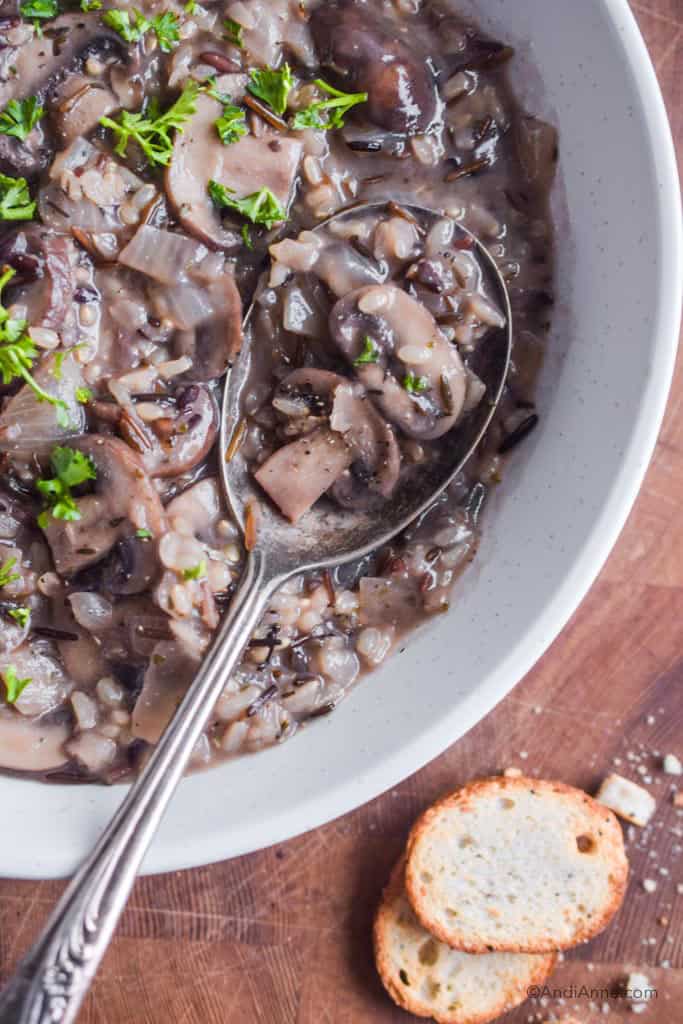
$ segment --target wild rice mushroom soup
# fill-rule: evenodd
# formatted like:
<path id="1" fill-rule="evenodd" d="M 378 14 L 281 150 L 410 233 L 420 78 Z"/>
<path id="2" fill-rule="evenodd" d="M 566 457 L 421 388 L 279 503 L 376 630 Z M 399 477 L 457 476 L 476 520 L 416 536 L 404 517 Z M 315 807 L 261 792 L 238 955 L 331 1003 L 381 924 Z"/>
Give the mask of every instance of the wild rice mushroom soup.
<path id="1" fill-rule="evenodd" d="M 484 443 L 445 495 L 391 546 L 337 571 L 299 576 L 277 592 L 193 755 L 194 767 L 283 741 L 309 720 L 330 712 L 363 673 L 381 664 L 405 632 L 427 616 L 447 611 L 454 582 L 476 552 L 481 512 L 509 451 L 537 424 L 533 394 L 552 305 L 552 230 L 547 203 L 558 155 L 554 129 L 519 109 L 506 77 L 513 50 L 460 18 L 456 0 L 249 0 L 129 5 L 82 0 L 80 11 L 60 0 L 4 4 L 0 29 L 0 767 L 63 781 L 116 781 L 135 771 L 163 730 L 201 661 L 244 566 L 245 551 L 219 491 L 216 451 L 222 381 L 243 345 L 242 313 L 256 296 L 249 329 L 253 363 L 233 457 L 246 459 L 267 501 L 295 522 L 317 501 L 382 510 L 401 478 L 449 443 L 449 433 L 483 395 L 468 358 L 504 323 L 462 225 L 487 245 L 509 286 L 514 318 L 513 367 L 501 405 Z M 367 201 L 377 205 L 349 220 L 323 224 L 334 212 Z M 411 203 L 436 212 L 427 223 L 410 213 Z"/>

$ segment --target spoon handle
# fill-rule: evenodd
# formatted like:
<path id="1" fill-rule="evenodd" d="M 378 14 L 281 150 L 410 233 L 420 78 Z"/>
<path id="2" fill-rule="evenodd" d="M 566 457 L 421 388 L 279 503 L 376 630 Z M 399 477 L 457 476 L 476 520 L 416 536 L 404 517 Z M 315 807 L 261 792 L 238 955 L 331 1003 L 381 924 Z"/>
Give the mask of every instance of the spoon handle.
<path id="1" fill-rule="evenodd" d="M 215 641 L 198 674 L 147 763 L 92 851 L 71 881 L 44 928 L 40 937 L 23 959 L 0 997 L 0 1024 L 72 1024 L 111 939 L 144 856 L 217 699 L 228 680 L 264 610 L 270 596 L 281 580 L 270 574 L 263 555 L 255 550 L 250 556 L 240 584 Z"/>

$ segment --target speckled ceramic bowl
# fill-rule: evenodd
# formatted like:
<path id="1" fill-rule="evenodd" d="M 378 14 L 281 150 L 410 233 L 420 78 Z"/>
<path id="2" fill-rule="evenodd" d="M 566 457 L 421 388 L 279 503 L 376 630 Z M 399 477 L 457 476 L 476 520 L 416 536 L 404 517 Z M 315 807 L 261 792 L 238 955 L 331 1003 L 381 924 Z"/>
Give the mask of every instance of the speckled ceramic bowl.
<path id="1" fill-rule="evenodd" d="M 598 573 L 629 512 L 650 457 L 663 414 L 677 346 L 682 275 L 680 194 L 671 137 L 654 72 L 626 0 L 463 0 L 494 35 L 519 45 L 514 75 L 527 107 L 553 120 L 561 130 L 561 177 L 555 196 L 560 301 L 540 394 L 542 425 L 514 459 L 487 523 L 480 557 L 462 583 L 453 609 L 413 637 L 406 650 L 357 688 L 340 709 L 287 744 L 184 780 L 145 863 L 148 872 L 202 864 L 259 848 L 314 827 L 365 802 L 435 757 L 483 716 L 513 687 L 560 631 Z M 5 824 L 0 851 L 0 870 L 5 876 L 52 877 L 70 872 L 91 845 L 123 794 L 122 788 L 64 787 L 0 778 L 0 803 Z"/>

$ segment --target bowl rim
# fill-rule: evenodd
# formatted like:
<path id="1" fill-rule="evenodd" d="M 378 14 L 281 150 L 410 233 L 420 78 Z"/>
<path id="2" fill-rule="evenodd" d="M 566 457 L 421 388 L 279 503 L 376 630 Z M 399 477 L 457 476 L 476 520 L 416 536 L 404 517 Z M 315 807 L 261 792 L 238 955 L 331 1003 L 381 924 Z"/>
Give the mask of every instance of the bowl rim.
<path id="1" fill-rule="evenodd" d="M 420 732 L 396 754 L 385 756 L 359 779 L 353 776 L 321 795 L 297 806 L 296 823 L 289 811 L 240 829 L 239 840 L 220 831 L 199 837 L 186 837 L 182 844 L 166 843 L 150 850 L 141 874 L 170 871 L 214 862 L 266 848 L 324 825 L 367 803 L 421 769 L 469 731 L 506 696 L 539 659 L 564 628 L 599 575 L 626 522 L 640 490 L 659 435 L 671 387 L 679 341 L 683 303 L 683 213 L 677 159 L 670 122 L 657 76 L 646 44 L 628 0 L 603 0 L 608 16 L 615 27 L 647 113 L 646 124 L 652 148 L 657 150 L 660 184 L 658 199 L 659 217 L 670 229 L 661 233 L 661 270 L 657 300 L 658 317 L 652 335 L 658 339 L 653 349 L 652 371 L 630 440 L 608 498 L 572 568 L 547 607 L 488 678 L 432 726 Z"/>
<path id="2" fill-rule="evenodd" d="M 653 330 L 652 369 L 629 441 L 607 499 L 571 569 L 548 605 L 492 672 L 433 725 L 419 732 L 397 752 L 381 757 L 360 777 L 352 775 L 323 794 L 298 804 L 295 816 L 289 807 L 263 821 L 241 826 L 236 835 L 227 821 L 225 828 L 203 833 L 199 830 L 178 840 L 153 843 L 140 874 L 164 872 L 208 864 L 271 846 L 327 823 L 365 804 L 435 759 L 493 709 L 527 673 L 562 630 L 592 586 L 622 530 L 642 484 L 658 438 L 673 377 L 683 305 L 683 213 L 675 148 L 664 100 L 650 56 L 628 0 L 603 0 L 605 11 L 615 29 L 647 115 L 645 119 L 651 150 L 656 151 L 660 185 L 657 198 L 658 217 L 668 228 L 660 234 L 660 271 L 656 301 L 657 318 Z M 1 871 L 6 878 L 46 878 L 45 867 L 26 859 L 24 851 L 5 845 Z M 53 878 L 66 873 L 70 866 L 57 862 L 48 874 Z M 128 788 L 118 787 L 122 798 Z"/>

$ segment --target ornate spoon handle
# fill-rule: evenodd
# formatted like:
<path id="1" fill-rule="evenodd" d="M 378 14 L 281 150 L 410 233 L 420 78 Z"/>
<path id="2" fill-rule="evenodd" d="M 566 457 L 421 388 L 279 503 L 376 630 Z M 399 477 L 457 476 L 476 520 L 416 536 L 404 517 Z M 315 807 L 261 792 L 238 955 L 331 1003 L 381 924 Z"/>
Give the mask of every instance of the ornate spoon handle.
<path id="1" fill-rule="evenodd" d="M 49 919 L 40 938 L 23 959 L 0 997 L 0 1024 L 72 1024 L 111 939 L 144 856 L 212 709 L 260 618 L 268 600 L 280 580 L 270 575 L 263 555 L 254 551 L 215 641 L 200 670 L 140 776 L 132 786 L 92 852 L 75 875 Z"/>

